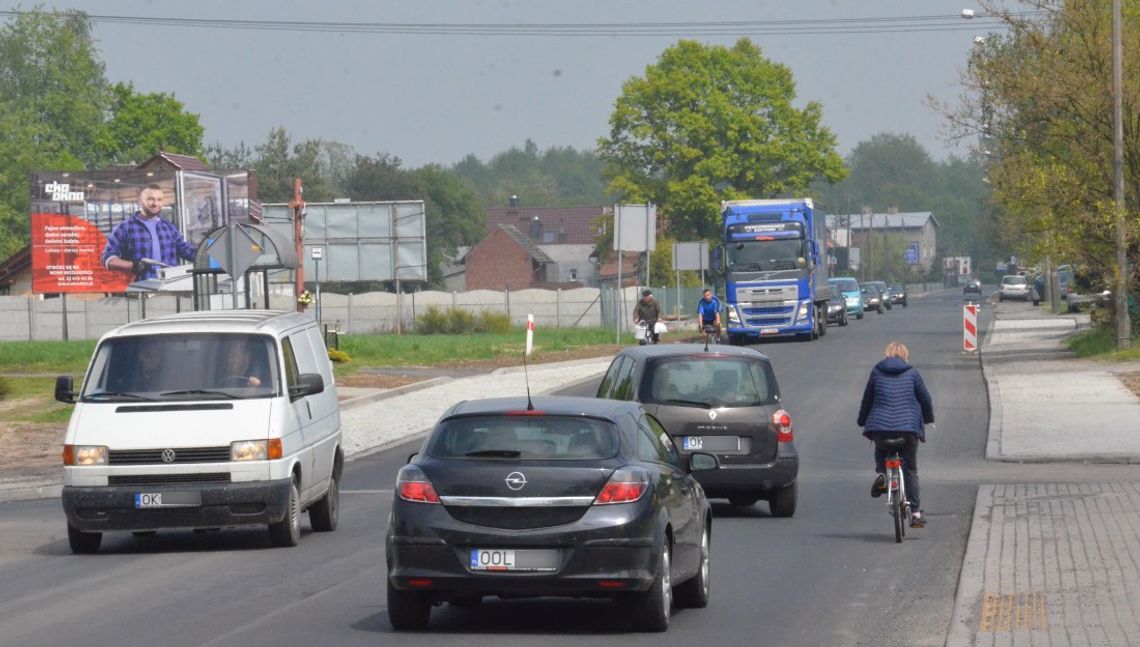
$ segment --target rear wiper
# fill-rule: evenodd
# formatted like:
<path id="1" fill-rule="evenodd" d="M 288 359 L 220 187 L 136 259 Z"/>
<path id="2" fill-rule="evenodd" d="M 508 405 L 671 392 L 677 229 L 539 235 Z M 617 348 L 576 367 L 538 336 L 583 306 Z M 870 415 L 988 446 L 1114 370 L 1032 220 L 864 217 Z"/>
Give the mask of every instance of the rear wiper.
<path id="1" fill-rule="evenodd" d="M 521 455 L 521 451 L 517 450 L 499 449 L 489 449 L 485 450 L 480 450 L 469 452 L 464 455 L 467 457 L 491 457 L 512 458 L 516 458 Z"/>
<path id="2" fill-rule="evenodd" d="M 665 403 L 672 403 L 696 406 L 704 408 L 711 408 L 709 404 L 705 402 L 688 400 L 678 399 L 667 399 L 662 402 Z"/>
<path id="3" fill-rule="evenodd" d="M 139 395 L 134 393 L 109 391 L 104 391 L 90 394 L 85 398 L 88 400 L 93 400 L 105 398 L 110 399 L 119 398 L 142 401 L 153 401 L 153 398 Z"/>
<path id="4" fill-rule="evenodd" d="M 179 390 L 164 392 L 160 394 L 162 397 L 184 395 L 199 395 L 216 396 L 229 399 L 240 399 L 236 395 L 224 391 L 201 389 L 188 389 L 186 390 Z"/>

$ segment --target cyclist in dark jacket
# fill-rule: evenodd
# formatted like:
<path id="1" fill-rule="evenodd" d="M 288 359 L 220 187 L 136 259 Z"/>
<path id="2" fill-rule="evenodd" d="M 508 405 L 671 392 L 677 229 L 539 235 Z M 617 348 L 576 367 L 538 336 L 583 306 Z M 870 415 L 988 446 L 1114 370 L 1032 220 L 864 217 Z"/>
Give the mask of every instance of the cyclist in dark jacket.
<path id="1" fill-rule="evenodd" d="M 902 460 L 907 495 L 915 512 L 911 526 L 920 528 L 926 525 L 920 506 L 917 458 L 917 443 L 925 441 L 924 424 L 934 424 L 932 399 L 919 372 L 908 363 L 909 351 L 901 342 L 891 342 L 885 349 L 885 358 L 876 364 L 872 370 L 865 389 L 858 417 L 858 425 L 864 428 L 863 435 L 875 442 L 875 466 L 878 473 L 872 488 L 872 496 L 877 497 L 885 490 L 885 459 L 894 449 L 883 448 L 878 441 L 887 438 L 905 438 L 907 443 L 896 448 Z"/>
<path id="2" fill-rule="evenodd" d="M 652 291 L 648 289 L 642 290 L 642 298 L 634 309 L 633 322 L 636 327 L 643 320 L 647 326 L 645 342 L 647 342 L 651 339 L 653 343 L 659 342 L 659 335 L 655 330 L 655 325 L 661 314 L 659 305 L 652 296 Z"/>

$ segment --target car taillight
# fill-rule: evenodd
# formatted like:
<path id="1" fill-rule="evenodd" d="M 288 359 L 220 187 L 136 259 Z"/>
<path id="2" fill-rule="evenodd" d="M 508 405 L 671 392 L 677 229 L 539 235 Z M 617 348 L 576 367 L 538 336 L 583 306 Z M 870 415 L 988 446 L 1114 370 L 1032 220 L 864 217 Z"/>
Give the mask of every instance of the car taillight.
<path id="1" fill-rule="evenodd" d="M 440 503 L 439 497 L 430 481 L 419 467 L 412 465 L 407 465 L 399 471 L 397 479 L 396 488 L 399 497 L 403 500 L 411 502 L 430 503 Z"/>
<path id="2" fill-rule="evenodd" d="M 775 412 L 772 417 L 772 423 L 776 430 L 777 434 L 777 441 L 782 443 L 793 442 L 793 430 L 791 417 L 786 411 L 781 409 Z"/>
<path id="3" fill-rule="evenodd" d="M 625 468 L 616 470 L 595 498 L 594 505 L 604 505 L 635 502 L 641 498 L 648 489 L 649 481 L 649 476 L 647 472 L 640 469 Z"/>

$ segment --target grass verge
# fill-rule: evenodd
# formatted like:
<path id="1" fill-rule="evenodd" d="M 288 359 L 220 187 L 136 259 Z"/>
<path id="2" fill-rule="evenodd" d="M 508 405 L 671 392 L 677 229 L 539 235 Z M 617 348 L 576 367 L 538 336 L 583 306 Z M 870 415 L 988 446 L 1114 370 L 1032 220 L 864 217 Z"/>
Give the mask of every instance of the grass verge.
<path id="1" fill-rule="evenodd" d="M 521 357 L 525 349 L 525 330 L 514 330 L 504 334 L 438 335 L 348 335 L 341 338 L 340 349 L 351 355 L 353 367 L 370 366 L 445 365 L 454 362 L 491 359 L 514 356 Z M 614 343 L 613 330 L 593 329 L 556 329 L 536 332 L 534 340 L 534 354 L 540 356 L 545 352 L 557 352 Z M 632 343 L 632 337 L 623 334 L 623 343 Z"/>
<path id="2" fill-rule="evenodd" d="M 1134 339 L 1131 348 L 1121 351 L 1116 350 L 1115 330 L 1103 327 L 1097 327 L 1075 334 L 1065 341 L 1072 352 L 1079 357 L 1092 357 L 1115 361 L 1125 361 L 1140 360 L 1140 344 Z"/>
<path id="3" fill-rule="evenodd" d="M 63 373 L 82 374 L 85 370 L 96 344 L 96 340 L 78 340 L 74 341 L 0 342 L 0 372 L 9 373 Z"/>

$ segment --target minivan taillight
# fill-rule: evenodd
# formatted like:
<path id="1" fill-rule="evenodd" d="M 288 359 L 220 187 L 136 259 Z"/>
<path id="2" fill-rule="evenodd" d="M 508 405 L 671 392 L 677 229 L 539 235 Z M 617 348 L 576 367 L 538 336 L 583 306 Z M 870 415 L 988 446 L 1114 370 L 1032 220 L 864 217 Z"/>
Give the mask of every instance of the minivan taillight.
<path id="1" fill-rule="evenodd" d="M 793 442 L 793 429 L 790 414 L 781 408 L 772 415 L 772 423 L 776 430 L 777 434 L 777 442 L 784 443 Z"/>
<path id="2" fill-rule="evenodd" d="M 649 474 L 645 470 L 633 468 L 623 468 L 614 472 L 594 500 L 594 505 L 604 505 L 635 502 L 641 498 L 649 488 Z"/>
<path id="3" fill-rule="evenodd" d="M 419 467 L 412 465 L 407 465 L 398 472 L 396 487 L 396 491 L 400 499 L 411 502 L 428 503 L 440 503 L 439 497 L 430 481 Z"/>

